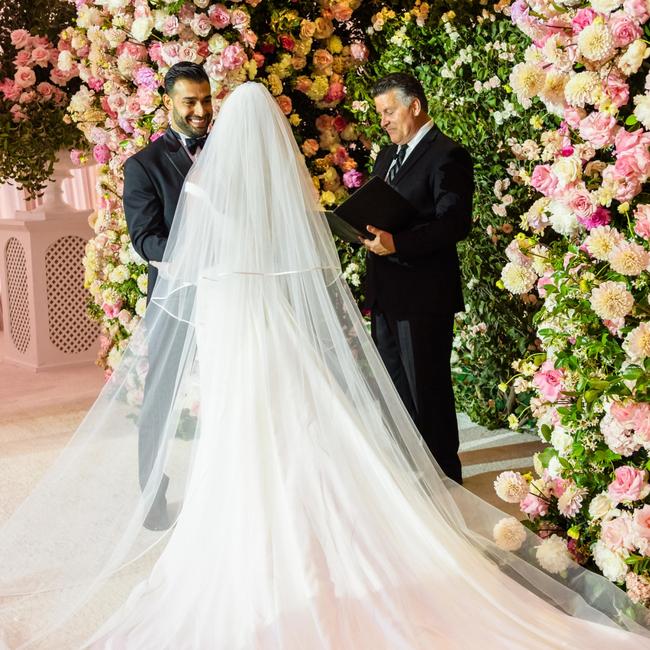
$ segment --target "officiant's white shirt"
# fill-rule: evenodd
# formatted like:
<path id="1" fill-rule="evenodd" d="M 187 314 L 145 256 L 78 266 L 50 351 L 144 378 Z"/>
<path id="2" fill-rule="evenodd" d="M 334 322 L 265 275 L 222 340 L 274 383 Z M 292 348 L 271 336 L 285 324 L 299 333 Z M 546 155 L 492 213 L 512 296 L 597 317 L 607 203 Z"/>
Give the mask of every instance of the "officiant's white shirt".
<path id="1" fill-rule="evenodd" d="M 407 149 L 402 163 L 402 166 L 406 160 L 411 153 L 417 145 L 423 138 L 434 126 L 433 120 L 429 120 L 421 127 L 415 135 L 406 145 Z M 391 169 L 395 164 L 395 158 L 394 158 L 385 177 L 388 178 Z"/>

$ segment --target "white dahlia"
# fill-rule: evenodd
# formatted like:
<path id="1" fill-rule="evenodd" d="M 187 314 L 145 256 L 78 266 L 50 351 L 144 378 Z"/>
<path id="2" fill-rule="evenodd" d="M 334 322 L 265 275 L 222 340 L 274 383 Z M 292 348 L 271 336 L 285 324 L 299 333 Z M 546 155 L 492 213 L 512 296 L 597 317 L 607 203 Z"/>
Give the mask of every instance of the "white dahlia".
<path id="1" fill-rule="evenodd" d="M 525 294 L 532 290 L 537 280 L 537 274 L 529 267 L 523 266 L 514 262 L 509 262 L 502 268 L 501 277 L 505 287 L 510 293 L 517 294 Z"/>
<path id="2" fill-rule="evenodd" d="M 604 320 L 610 320 L 614 321 L 625 318 L 630 312 L 634 304 L 634 299 L 631 293 L 627 289 L 625 283 L 619 282 L 607 281 L 592 290 L 590 300 L 592 308 L 597 315 Z"/>
<path id="3" fill-rule="evenodd" d="M 536 558 L 541 567 L 550 573 L 559 574 L 567 570 L 572 561 L 565 540 L 554 533 L 548 538 L 543 540 L 536 548 Z"/>
<path id="4" fill-rule="evenodd" d="M 516 551 L 520 549 L 526 538 L 526 529 L 515 517 L 507 517 L 502 519 L 493 527 L 493 537 L 498 547 L 503 550 L 510 551 Z"/>

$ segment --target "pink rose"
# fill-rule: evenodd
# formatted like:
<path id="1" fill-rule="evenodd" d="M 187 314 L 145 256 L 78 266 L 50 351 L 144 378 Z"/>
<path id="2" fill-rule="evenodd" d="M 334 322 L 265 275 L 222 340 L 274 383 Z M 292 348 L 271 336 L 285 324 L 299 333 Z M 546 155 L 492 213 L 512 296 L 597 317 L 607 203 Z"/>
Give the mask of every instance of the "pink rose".
<path id="1" fill-rule="evenodd" d="M 541 516 L 545 516 L 548 512 L 548 502 L 536 495 L 529 493 L 519 504 L 520 510 L 529 516 L 530 519 L 534 519 Z"/>
<path id="2" fill-rule="evenodd" d="M 27 119 L 27 115 L 22 111 L 22 107 L 18 104 L 16 104 L 10 109 L 10 113 L 12 117 L 12 121 L 16 123 L 23 121 Z"/>
<path id="3" fill-rule="evenodd" d="M 149 56 L 152 61 L 160 65 L 165 63 L 163 56 L 163 45 L 159 40 L 149 46 L 148 51 Z"/>
<path id="4" fill-rule="evenodd" d="M 619 13 L 613 16 L 609 22 L 609 27 L 614 40 L 614 47 L 619 48 L 624 47 L 642 36 L 643 32 L 639 25 L 627 16 Z"/>
<path id="5" fill-rule="evenodd" d="M 230 15 L 226 7 L 222 4 L 211 5 L 208 11 L 208 16 L 211 23 L 216 29 L 222 29 L 230 23 Z"/>
<path id="6" fill-rule="evenodd" d="M 630 132 L 622 128 L 616 132 L 614 143 L 615 145 L 615 152 L 617 156 L 624 152 L 635 148 L 640 145 L 646 146 L 650 145 L 650 134 L 641 129 Z"/>
<path id="7" fill-rule="evenodd" d="M 45 47 L 40 46 L 32 50 L 31 57 L 32 62 L 36 65 L 43 67 L 47 67 L 50 62 L 50 51 Z"/>
<path id="8" fill-rule="evenodd" d="M 206 14 L 197 14 L 192 20 L 190 24 L 192 30 L 197 36 L 204 37 L 210 33 L 212 26 L 208 17 Z"/>
<path id="9" fill-rule="evenodd" d="M 179 31 L 179 21 L 177 16 L 173 15 L 170 15 L 165 18 L 161 27 L 161 31 L 164 36 L 168 37 L 172 37 L 177 35 Z"/>
<path id="10" fill-rule="evenodd" d="M 615 471 L 615 479 L 608 487 L 608 494 L 615 505 L 627 501 L 636 501 L 645 497 L 650 491 L 650 487 L 647 480 L 647 471 L 638 469 L 631 466 L 620 466 Z"/>
<path id="11" fill-rule="evenodd" d="M 621 73 L 616 70 L 612 70 L 605 78 L 605 89 L 612 102 L 618 107 L 624 106 L 629 101 L 629 87 Z"/>
<path id="12" fill-rule="evenodd" d="M 593 214 L 595 207 L 589 192 L 583 189 L 584 190 L 570 190 L 568 206 L 578 219 L 579 220 L 588 218 Z"/>
<path id="13" fill-rule="evenodd" d="M 30 43 L 30 35 L 28 31 L 24 29 L 17 29 L 12 31 L 10 36 L 12 45 L 17 49 L 21 49 Z"/>
<path id="14" fill-rule="evenodd" d="M 21 94 L 22 90 L 13 80 L 6 78 L 0 83 L 0 92 L 2 92 L 7 100 L 12 101 L 16 101 Z"/>
<path id="15" fill-rule="evenodd" d="M 558 184 L 558 179 L 551 169 L 550 165 L 537 165 L 535 168 L 531 177 L 531 185 L 540 192 L 546 196 L 552 196 L 556 189 Z"/>
<path id="16" fill-rule="evenodd" d="M 327 93 L 323 99 L 324 102 L 329 103 L 337 102 L 342 100 L 345 96 L 345 88 L 343 84 L 339 82 L 332 82 L 330 85 Z"/>
<path id="17" fill-rule="evenodd" d="M 597 12 L 590 8 L 583 8 L 578 11 L 572 20 L 573 33 L 576 34 L 580 33 L 584 28 L 593 23 L 594 19 L 598 16 Z"/>
<path id="18" fill-rule="evenodd" d="M 650 9 L 647 0 L 625 0 L 623 5 L 624 11 L 628 15 L 637 19 L 642 24 L 646 22 L 650 16 Z"/>
<path id="19" fill-rule="evenodd" d="M 240 9 L 235 9 L 231 12 L 230 19 L 231 25 L 236 29 L 240 31 L 244 29 L 249 26 L 250 20 L 248 14 L 244 11 Z"/>
<path id="20" fill-rule="evenodd" d="M 97 92 L 101 91 L 104 85 L 104 80 L 94 77 L 90 77 L 86 82 L 89 88 Z"/>
<path id="21" fill-rule="evenodd" d="M 120 312 L 122 307 L 122 301 L 118 300 L 117 304 L 105 303 L 102 304 L 102 309 L 108 318 L 116 318 Z"/>
<path id="22" fill-rule="evenodd" d="M 649 241 L 650 241 L 650 205 L 646 204 L 642 204 L 637 206 L 634 214 L 636 219 L 634 227 L 634 230 L 637 235 Z"/>
<path id="23" fill-rule="evenodd" d="M 581 121 L 579 128 L 580 137 L 589 142 L 596 148 L 602 148 L 613 144 L 617 128 L 617 120 L 612 116 L 604 113 L 594 112 Z"/>
<path id="24" fill-rule="evenodd" d="M 164 44 L 161 49 L 161 57 L 163 60 L 163 62 L 170 66 L 173 65 L 181 60 L 180 55 L 180 44 L 177 42 L 170 42 Z"/>
<path id="25" fill-rule="evenodd" d="M 633 515 L 633 532 L 635 536 L 635 541 L 643 555 L 650 556 L 650 505 L 645 505 L 641 508 L 636 510 Z"/>
<path id="26" fill-rule="evenodd" d="M 610 549 L 614 551 L 629 551 L 634 550 L 632 518 L 628 515 L 623 515 L 601 524 L 601 538 L 604 544 Z"/>
<path id="27" fill-rule="evenodd" d="M 598 206 L 593 213 L 585 217 L 578 217 L 578 221 L 588 230 L 601 226 L 608 225 L 611 221 L 611 214 L 609 210 L 602 206 Z"/>
<path id="28" fill-rule="evenodd" d="M 101 164 L 105 164 L 109 161 L 111 156 L 111 152 L 107 145 L 102 144 L 98 145 L 93 148 L 93 156 L 97 163 Z"/>
<path id="29" fill-rule="evenodd" d="M 146 61 L 148 53 L 147 47 L 141 44 L 134 43 L 129 41 L 125 41 L 116 47 L 116 55 L 118 56 L 125 54 L 139 61 Z"/>
<path id="30" fill-rule="evenodd" d="M 559 398 L 562 388 L 563 371 L 559 369 L 555 369 L 552 361 L 546 361 L 535 374 L 533 379 L 533 383 L 537 388 L 544 399 L 549 402 L 556 402 Z"/>
<path id="31" fill-rule="evenodd" d="M 14 77 L 14 81 L 17 86 L 21 88 L 26 88 L 33 85 L 36 80 L 36 76 L 34 72 L 31 68 L 23 67 L 18 67 L 16 73 Z"/>
<path id="32" fill-rule="evenodd" d="M 569 106 L 564 109 L 563 116 L 564 120 L 571 128 L 578 129 L 581 122 L 586 116 L 586 112 L 585 109 Z"/>
<path id="33" fill-rule="evenodd" d="M 358 188 L 363 184 L 364 176 L 362 173 L 354 169 L 348 171 L 343 174 L 343 182 L 346 188 Z"/>
<path id="34" fill-rule="evenodd" d="M 77 66 L 75 65 L 69 72 L 65 72 L 57 68 L 53 68 L 50 72 L 50 80 L 57 85 L 61 86 L 65 86 L 71 78 L 77 74 Z"/>
<path id="35" fill-rule="evenodd" d="M 227 70 L 234 70 L 241 67 L 246 61 L 246 55 L 242 47 L 239 43 L 235 43 L 226 47 L 223 52 L 221 58 L 221 65 Z"/>
<path id="36" fill-rule="evenodd" d="M 44 99 L 49 99 L 54 95 L 55 87 L 50 84 L 46 82 L 40 82 L 36 87 L 38 94 Z"/>

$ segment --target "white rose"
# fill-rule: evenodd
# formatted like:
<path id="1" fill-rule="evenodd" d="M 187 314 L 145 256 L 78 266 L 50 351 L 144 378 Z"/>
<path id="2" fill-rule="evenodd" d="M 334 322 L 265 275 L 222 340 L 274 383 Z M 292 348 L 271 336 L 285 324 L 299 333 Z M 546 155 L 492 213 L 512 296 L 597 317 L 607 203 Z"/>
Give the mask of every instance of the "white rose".
<path id="1" fill-rule="evenodd" d="M 147 274 L 143 274 L 137 277 L 137 285 L 139 289 L 142 293 L 146 295 L 147 294 L 148 286 L 148 276 Z"/>
<path id="2" fill-rule="evenodd" d="M 552 169 L 556 176 L 557 176 L 561 186 L 566 186 L 580 179 L 582 175 L 582 163 L 577 157 L 571 156 L 561 157 L 553 164 Z"/>
<path id="3" fill-rule="evenodd" d="M 642 39 L 638 39 L 630 44 L 625 52 L 618 60 L 618 66 L 623 73 L 628 77 L 638 71 L 642 64 L 644 59 L 649 55 L 648 48 L 644 41 Z"/>
<path id="4" fill-rule="evenodd" d="M 607 520 L 611 518 L 611 514 L 614 509 L 614 505 L 607 492 L 602 492 L 592 499 L 589 505 L 589 515 L 592 520 Z"/>
<path id="5" fill-rule="evenodd" d="M 613 582 L 622 582 L 628 571 L 628 566 L 622 556 L 612 551 L 600 540 L 592 546 L 592 552 L 595 563 L 603 573 L 604 576 Z"/>
<path id="6" fill-rule="evenodd" d="M 646 94 L 646 95 L 636 95 L 633 100 L 635 105 L 634 114 L 644 127 L 650 128 L 650 96 Z"/>
<path id="7" fill-rule="evenodd" d="M 64 50 L 59 53 L 57 64 L 57 67 L 64 72 L 68 72 L 73 68 L 74 60 L 71 52 L 67 50 Z"/>
<path id="8" fill-rule="evenodd" d="M 621 0 L 591 0 L 591 7 L 596 11 L 602 13 L 610 13 L 614 11 L 620 7 L 622 3 Z"/>
<path id="9" fill-rule="evenodd" d="M 572 448 L 573 444 L 573 438 L 562 427 L 556 426 L 551 435 L 550 441 L 553 448 L 557 450 L 559 455 L 565 457 L 568 455 Z"/>
<path id="10" fill-rule="evenodd" d="M 136 303 L 135 310 L 136 314 L 141 317 L 143 317 L 145 313 L 146 307 L 146 297 L 141 297 Z"/>
<path id="11" fill-rule="evenodd" d="M 147 16 L 135 19 L 132 25 L 131 30 L 132 35 L 135 40 L 142 42 L 146 41 L 149 37 L 154 27 L 154 17 Z"/>
<path id="12" fill-rule="evenodd" d="M 547 467 L 548 473 L 551 478 L 561 478 L 562 466 L 558 456 L 553 456 L 550 460 Z"/>

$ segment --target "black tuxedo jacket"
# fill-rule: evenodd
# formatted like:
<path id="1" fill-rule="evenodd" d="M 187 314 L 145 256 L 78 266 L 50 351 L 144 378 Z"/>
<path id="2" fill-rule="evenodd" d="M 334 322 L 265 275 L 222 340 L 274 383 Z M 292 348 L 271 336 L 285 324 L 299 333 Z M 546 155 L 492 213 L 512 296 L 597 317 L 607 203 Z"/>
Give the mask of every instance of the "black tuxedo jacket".
<path id="1" fill-rule="evenodd" d="M 169 128 L 164 135 L 126 160 L 124 171 L 123 205 L 129 233 L 133 246 L 140 256 L 149 262 L 162 260 L 166 244 L 184 180 L 193 162 L 177 137 Z M 157 269 L 150 264 L 148 274 L 148 300 L 151 296 L 157 276 Z"/>
<path id="2" fill-rule="evenodd" d="M 464 309 L 459 262 L 455 244 L 469 235 L 472 219 L 473 170 L 471 157 L 465 149 L 444 135 L 434 126 L 410 153 L 393 181 L 393 186 L 414 206 L 410 229 L 393 233 L 396 254 L 381 257 L 369 252 L 365 290 L 367 307 L 378 307 L 390 315 L 401 318 L 421 314 L 451 314 Z M 380 150 L 372 174 L 385 178 L 397 150 L 396 144 Z"/>

